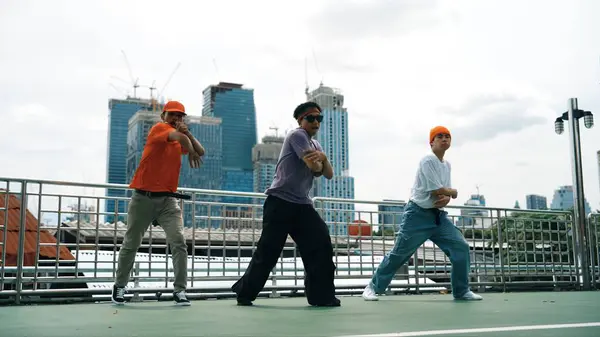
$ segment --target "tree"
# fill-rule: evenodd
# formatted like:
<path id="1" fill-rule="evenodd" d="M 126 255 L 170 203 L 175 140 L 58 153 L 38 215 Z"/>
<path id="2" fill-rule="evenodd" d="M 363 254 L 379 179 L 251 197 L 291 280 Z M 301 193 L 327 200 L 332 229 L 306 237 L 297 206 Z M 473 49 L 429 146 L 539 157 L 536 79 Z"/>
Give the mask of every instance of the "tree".
<path id="1" fill-rule="evenodd" d="M 491 240 L 492 236 L 491 229 L 468 228 L 463 230 L 463 234 L 465 238 L 470 239 L 480 239 Z"/>
<path id="2" fill-rule="evenodd" d="M 573 261 L 573 248 L 571 236 L 571 225 L 565 215 L 529 213 L 525 212 L 514 212 L 509 216 L 502 217 L 490 227 L 491 237 L 488 247 L 495 247 L 501 242 L 503 247 L 499 247 L 500 257 L 507 263 L 536 263 L 540 264 L 557 263 L 568 263 Z"/>
<path id="3" fill-rule="evenodd" d="M 380 226 L 379 225 L 378 230 L 373 231 L 372 237 L 373 236 L 383 236 L 387 237 L 390 236 L 394 236 L 395 232 L 394 228 L 387 226 Z"/>
<path id="4" fill-rule="evenodd" d="M 589 243 L 588 248 L 590 251 L 591 260 L 590 262 L 594 267 L 599 267 L 600 259 L 600 214 L 595 214 L 591 217 L 589 225 L 588 223 L 589 229 L 589 234 L 588 241 Z M 600 213 L 600 211 L 596 211 L 596 213 Z"/>

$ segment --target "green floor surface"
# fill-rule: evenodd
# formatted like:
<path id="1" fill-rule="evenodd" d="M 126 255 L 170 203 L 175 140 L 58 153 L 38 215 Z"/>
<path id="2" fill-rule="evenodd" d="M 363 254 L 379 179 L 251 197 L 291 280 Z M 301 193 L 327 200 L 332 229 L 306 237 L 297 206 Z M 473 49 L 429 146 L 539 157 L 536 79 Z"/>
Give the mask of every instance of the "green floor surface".
<path id="1" fill-rule="evenodd" d="M 151 337 L 190 336 L 253 336 L 262 337 L 279 336 L 318 336 L 329 337 L 368 334 L 386 334 L 433 330 L 443 330 L 574 323 L 600 322 L 600 292 L 583 292 L 489 293 L 483 293 L 484 300 L 479 302 L 457 302 L 449 295 L 418 295 L 382 296 L 379 302 L 365 302 L 359 297 L 341 297 L 342 306 L 337 308 L 309 308 L 304 298 L 258 299 L 253 307 L 237 307 L 234 299 L 193 301 L 191 307 L 176 307 L 170 302 L 149 302 L 129 304 L 123 307 L 116 307 L 109 303 L 87 304 L 12 306 L 0 307 L 0 337 L 41 336 L 69 337 L 74 336 L 116 337 L 129 336 Z M 490 336 L 600 336 L 600 327 L 522 331 L 490 332 L 459 335 L 492 337 Z"/>

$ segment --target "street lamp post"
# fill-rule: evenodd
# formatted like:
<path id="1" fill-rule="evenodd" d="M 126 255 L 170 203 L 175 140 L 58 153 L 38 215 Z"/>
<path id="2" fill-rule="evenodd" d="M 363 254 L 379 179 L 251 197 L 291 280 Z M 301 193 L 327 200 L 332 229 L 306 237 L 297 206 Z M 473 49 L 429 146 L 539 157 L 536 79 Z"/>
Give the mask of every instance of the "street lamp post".
<path id="1" fill-rule="evenodd" d="M 593 114 L 589 111 L 585 111 L 578 109 L 578 103 L 577 98 L 569 98 L 569 110 L 556 119 L 555 124 L 555 132 L 560 135 L 564 132 L 564 120 L 570 121 L 571 166 L 572 166 L 573 182 L 574 214 L 573 224 L 576 241 L 575 254 L 577 258 L 577 263 L 581 269 L 583 289 L 590 290 L 590 265 L 588 264 L 587 245 L 585 203 L 583 180 L 579 123 L 579 119 L 583 118 L 585 127 L 589 129 L 593 126 Z"/>

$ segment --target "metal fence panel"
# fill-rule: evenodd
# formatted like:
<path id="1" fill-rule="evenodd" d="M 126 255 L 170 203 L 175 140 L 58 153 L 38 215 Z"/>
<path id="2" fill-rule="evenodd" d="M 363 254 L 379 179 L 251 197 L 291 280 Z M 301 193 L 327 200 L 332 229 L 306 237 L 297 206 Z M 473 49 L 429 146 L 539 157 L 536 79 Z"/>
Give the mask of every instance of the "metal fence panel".
<path id="1" fill-rule="evenodd" d="M 0 301 L 17 303 L 39 299 L 61 297 L 93 300 L 106 299 L 111 290 L 116 270 L 118 254 L 126 228 L 127 214 L 119 213 L 119 206 L 109 213 L 103 210 L 106 203 L 124 203 L 126 209 L 130 198 L 108 196 L 105 190 L 129 190 L 126 185 L 80 183 L 0 178 L 0 231 L 2 264 L 0 268 Z M 481 291 L 516 289 L 537 289 L 580 288 L 580 276 L 573 255 L 574 239 L 571 234 L 572 216 L 569 212 L 535 211 L 481 207 L 461 206 L 447 208 L 450 218 L 463 233 L 471 248 L 471 283 Z M 181 203 L 186 228 L 184 232 L 188 245 L 188 285 L 191 296 L 231 296 L 230 286 L 245 272 L 261 232 L 263 194 L 189 189 L 181 189 L 193 195 L 192 200 Z M 323 215 L 331 230 L 336 270 L 336 287 L 340 293 L 357 293 L 362 290 L 385 255 L 394 245 L 397 230 L 402 218 L 403 202 L 315 198 L 315 207 Z M 140 300 L 145 296 L 156 297 L 171 290 L 174 274 L 165 233 L 160 226 L 150 226 L 139 250 L 129 286 L 134 299 Z M 449 291 L 451 266 L 448 256 L 428 240 L 414 254 L 407 264 L 400 269 L 390 287 L 389 292 Z M 304 273 L 303 264 L 294 242 L 289 237 L 262 295 L 274 296 L 302 292 Z M 598 235 L 598 216 L 588 218 L 591 241 L 590 248 L 594 285 L 598 285 Z M 248 199 L 248 203 L 223 203 L 218 199 L 223 196 L 234 196 Z M 116 222 L 105 222 L 105 218 L 113 218 Z"/>

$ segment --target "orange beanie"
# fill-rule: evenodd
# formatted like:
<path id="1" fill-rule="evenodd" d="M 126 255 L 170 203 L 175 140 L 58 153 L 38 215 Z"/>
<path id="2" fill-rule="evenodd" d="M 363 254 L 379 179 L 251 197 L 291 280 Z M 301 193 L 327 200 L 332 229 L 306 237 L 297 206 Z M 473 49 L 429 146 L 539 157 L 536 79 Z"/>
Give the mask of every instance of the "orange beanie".
<path id="1" fill-rule="evenodd" d="M 446 134 L 450 135 L 450 131 L 445 127 L 443 126 L 436 126 L 430 130 L 430 138 L 429 136 L 430 143 L 433 142 L 434 138 L 439 134 Z"/>

